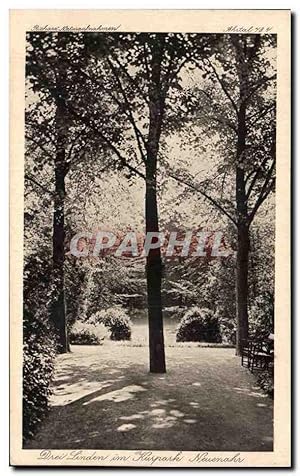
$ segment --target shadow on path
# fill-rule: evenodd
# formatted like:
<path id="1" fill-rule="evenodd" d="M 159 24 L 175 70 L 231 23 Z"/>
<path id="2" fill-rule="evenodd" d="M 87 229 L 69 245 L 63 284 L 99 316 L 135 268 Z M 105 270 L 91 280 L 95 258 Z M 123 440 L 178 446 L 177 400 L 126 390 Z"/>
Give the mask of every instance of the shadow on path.
<path id="1" fill-rule="evenodd" d="M 126 449 L 212 451 L 272 451 L 273 441 L 272 400 L 265 396 L 255 384 L 253 376 L 245 369 L 241 368 L 239 360 L 232 349 L 188 348 L 167 348 L 168 374 L 149 374 L 147 367 L 147 349 L 124 347 L 81 347 L 75 346 L 72 354 L 58 357 L 56 377 L 53 387 L 54 394 L 51 401 L 51 409 L 34 440 L 27 444 L 26 448 L 69 449 Z"/>

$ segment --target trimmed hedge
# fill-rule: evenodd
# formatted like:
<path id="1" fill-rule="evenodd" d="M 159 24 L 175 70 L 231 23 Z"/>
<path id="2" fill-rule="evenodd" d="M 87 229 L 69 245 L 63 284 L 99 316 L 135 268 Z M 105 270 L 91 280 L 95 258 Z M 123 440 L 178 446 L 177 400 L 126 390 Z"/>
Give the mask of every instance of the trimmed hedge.
<path id="1" fill-rule="evenodd" d="M 210 309 L 194 307 L 186 312 L 178 325 L 176 333 L 176 342 L 198 342 L 221 343 L 222 341 L 218 320 Z"/>
<path id="2" fill-rule="evenodd" d="M 125 310 L 119 307 L 115 307 L 100 311 L 96 313 L 90 318 L 89 322 L 95 324 L 102 324 L 109 329 L 110 333 L 110 339 L 116 341 L 127 340 L 131 340 L 131 323 L 130 319 Z"/>
<path id="3" fill-rule="evenodd" d="M 23 339 L 23 442 L 32 437 L 37 426 L 48 409 L 48 400 L 51 394 L 50 385 L 53 376 L 54 368 L 54 360 L 56 352 L 56 348 L 54 335 L 49 326 L 36 315 L 24 310 Z"/>
<path id="4" fill-rule="evenodd" d="M 107 331 L 104 326 L 100 324 L 96 326 L 92 324 L 81 322 L 77 322 L 72 328 L 69 334 L 70 344 L 77 345 L 102 345 L 103 341 L 107 334 Z"/>

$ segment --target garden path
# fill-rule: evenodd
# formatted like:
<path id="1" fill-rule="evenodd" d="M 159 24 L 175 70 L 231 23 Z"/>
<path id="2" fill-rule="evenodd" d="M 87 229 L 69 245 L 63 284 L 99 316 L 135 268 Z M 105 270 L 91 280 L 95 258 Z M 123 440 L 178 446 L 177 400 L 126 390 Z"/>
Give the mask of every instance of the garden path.
<path id="1" fill-rule="evenodd" d="M 50 412 L 42 424 L 34 440 L 27 444 L 26 448 L 69 449 L 123 449 L 221 451 L 272 451 L 273 438 L 272 401 L 257 387 L 254 376 L 240 366 L 240 359 L 234 355 L 234 349 L 224 348 L 208 348 L 185 344 L 166 348 L 167 374 L 148 374 L 148 348 L 143 346 L 136 347 L 116 342 L 108 342 L 101 346 L 72 346 L 72 353 L 58 357 Z"/>

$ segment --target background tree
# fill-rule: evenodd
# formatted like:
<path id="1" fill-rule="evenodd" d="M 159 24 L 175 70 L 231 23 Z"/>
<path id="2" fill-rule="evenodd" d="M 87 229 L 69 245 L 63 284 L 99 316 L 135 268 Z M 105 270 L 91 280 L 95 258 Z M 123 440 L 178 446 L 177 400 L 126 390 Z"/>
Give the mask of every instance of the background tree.
<path id="1" fill-rule="evenodd" d="M 80 123 L 71 115 L 66 107 L 66 99 L 73 102 L 82 100 L 84 96 L 83 84 L 77 81 L 68 65 L 70 60 L 74 62 L 83 61 L 81 51 L 83 46 L 80 35 L 57 33 L 30 33 L 27 38 L 29 44 L 27 50 L 26 75 L 28 83 L 26 118 L 26 143 L 27 153 L 31 155 L 31 159 L 27 163 L 26 180 L 52 199 L 53 207 L 52 248 L 52 276 L 54 287 L 53 297 L 51 307 L 51 315 L 57 339 L 58 352 L 67 352 L 69 348 L 67 333 L 65 286 L 65 221 L 66 177 L 71 167 L 86 160 L 94 151 L 93 147 L 96 139 L 88 128 Z M 53 182 L 47 176 L 49 172 L 53 173 Z M 100 148 L 98 141 L 97 146 L 98 157 Z M 41 180 L 41 175 L 45 181 Z"/>
<path id="2" fill-rule="evenodd" d="M 209 180 L 196 183 L 189 174 L 178 171 L 170 173 L 177 181 L 200 193 L 234 224 L 237 230 L 236 239 L 236 311 L 237 333 L 237 353 L 240 354 L 243 341 L 248 338 L 248 282 L 250 239 L 250 227 L 259 209 L 274 188 L 275 184 L 275 118 L 276 110 L 274 60 L 271 56 L 274 52 L 275 37 L 271 35 L 222 35 L 212 57 L 196 63 L 202 73 L 200 84 L 193 88 L 185 97 L 184 106 L 195 113 L 195 118 L 216 131 L 220 148 L 224 155 L 224 161 L 218 166 L 217 175 Z M 235 192 L 234 197 L 230 180 L 233 175 L 235 182 Z"/>

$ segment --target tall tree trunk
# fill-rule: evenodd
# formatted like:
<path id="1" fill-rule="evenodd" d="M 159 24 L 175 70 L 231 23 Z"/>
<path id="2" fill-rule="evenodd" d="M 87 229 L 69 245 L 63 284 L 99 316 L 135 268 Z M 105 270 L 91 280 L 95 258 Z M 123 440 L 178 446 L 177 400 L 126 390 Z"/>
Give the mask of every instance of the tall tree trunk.
<path id="1" fill-rule="evenodd" d="M 166 372 L 165 355 L 164 345 L 163 324 L 162 301 L 161 294 L 162 272 L 162 264 L 160 248 L 155 249 L 150 249 L 147 257 L 146 272 L 147 284 L 148 306 L 149 338 L 150 362 L 150 372 L 157 373 L 162 373 Z M 159 232 L 156 192 L 156 187 L 149 177 L 146 183 L 146 232 Z"/>
<path id="2" fill-rule="evenodd" d="M 246 107 L 241 103 L 238 116 L 238 131 L 237 154 L 236 181 L 236 198 L 237 220 L 237 251 L 236 274 L 236 324 L 237 328 L 236 337 L 236 354 L 240 356 L 244 340 L 248 338 L 248 271 L 249 249 L 249 235 L 248 212 L 244 167 L 246 136 L 247 132 L 246 127 Z"/>
<path id="3" fill-rule="evenodd" d="M 53 271 L 55 287 L 55 300 L 52 310 L 52 318 L 57 338 L 58 352 L 64 353 L 69 351 L 66 318 L 65 287 L 64 265 L 65 259 L 65 249 L 64 245 L 65 237 L 64 209 L 65 205 L 65 185 L 66 163 L 67 129 L 67 114 L 64 96 L 64 87 L 66 76 L 66 72 L 63 64 L 58 64 L 57 85 L 56 114 L 55 122 L 56 130 L 56 150 L 54 162 L 55 182 L 54 212 L 53 219 Z M 65 51 L 66 42 L 64 34 L 58 34 L 58 51 Z"/>
<path id="4" fill-rule="evenodd" d="M 238 226 L 237 239 L 237 257 L 236 280 L 236 309 L 237 317 L 236 315 L 237 327 L 236 352 L 237 355 L 241 355 L 242 345 L 244 340 L 248 339 L 248 271 L 249 249 L 249 229 L 247 225 L 242 224 Z"/>
<path id="5" fill-rule="evenodd" d="M 69 348 L 67 334 L 66 316 L 65 295 L 65 288 L 64 265 L 65 258 L 64 241 L 65 237 L 64 226 L 64 180 L 59 170 L 55 170 L 55 174 L 56 178 L 55 183 L 55 197 L 54 204 L 53 227 L 53 271 L 55 287 L 55 299 L 52 311 L 52 317 L 57 339 L 58 352 L 63 353 L 68 352 Z"/>
<path id="6" fill-rule="evenodd" d="M 146 191 L 145 200 L 146 232 L 159 232 L 157 197 L 157 185 L 156 181 L 157 169 L 157 161 L 161 131 L 162 120 L 164 108 L 164 98 L 162 94 L 161 79 L 161 64 L 163 56 L 163 49 L 164 35 L 157 35 L 157 41 L 152 47 L 151 74 L 149 89 L 149 128 L 147 146 L 146 169 Z M 161 293 L 162 273 L 162 261 L 160 248 L 155 249 L 150 249 L 147 259 L 146 270 L 148 303 L 149 337 L 150 365 L 150 372 L 157 373 L 162 373 L 166 372 L 164 341 L 163 328 L 163 318 Z"/>

